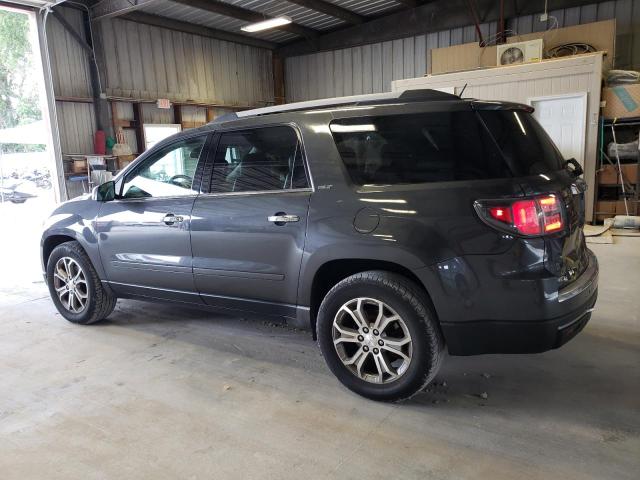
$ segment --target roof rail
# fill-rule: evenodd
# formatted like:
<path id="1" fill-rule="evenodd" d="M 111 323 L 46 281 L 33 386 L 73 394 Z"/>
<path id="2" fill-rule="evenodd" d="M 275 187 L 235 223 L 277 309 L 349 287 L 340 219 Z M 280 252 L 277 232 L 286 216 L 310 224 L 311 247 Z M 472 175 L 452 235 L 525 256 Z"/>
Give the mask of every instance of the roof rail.
<path id="1" fill-rule="evenodd" d="M 292 111 L 309 110 L 314 110 L 322 108 L 337 107 L 351 105 L 371 105 L 391 103 L 399 101 L 427 101 L 460 100 L 458 96 L 440 91 L 428 89 L 418 89 L 399 92 L 391 92 L 375 94 L 358 95 L 323 99 L 291 103 L 235 112 L 236 118 L 241 118 L 279 113 Z M 227 121 L 233 118 L 229 114 L 219 118 L 215 121 Z"/>

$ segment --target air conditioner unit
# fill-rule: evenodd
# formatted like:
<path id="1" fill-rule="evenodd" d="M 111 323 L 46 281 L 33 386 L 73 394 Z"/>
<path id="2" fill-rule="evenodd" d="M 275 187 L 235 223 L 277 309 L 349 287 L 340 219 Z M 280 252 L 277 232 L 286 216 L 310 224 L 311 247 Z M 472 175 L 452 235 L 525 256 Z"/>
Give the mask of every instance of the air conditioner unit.
<path id="1" fill-rule="evenodd" d="M 542 61 L 543 43 L 542 38 L 530 41 L 497 45 L 497 65 L 501 66 L 525 63 Z"/>

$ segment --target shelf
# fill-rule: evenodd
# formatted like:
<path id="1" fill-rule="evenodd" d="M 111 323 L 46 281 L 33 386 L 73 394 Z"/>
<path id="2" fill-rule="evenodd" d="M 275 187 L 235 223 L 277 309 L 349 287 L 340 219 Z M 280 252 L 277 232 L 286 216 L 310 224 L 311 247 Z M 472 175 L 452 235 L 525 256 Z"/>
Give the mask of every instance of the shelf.
<path id="1" fill-rule="evenodd" d="M 640 126 L 640 117 L 627 117 L 625 118 L 607 119 L 603 119 L 604 126 L 609 126 L 613 125 L 618 126 Z"/>

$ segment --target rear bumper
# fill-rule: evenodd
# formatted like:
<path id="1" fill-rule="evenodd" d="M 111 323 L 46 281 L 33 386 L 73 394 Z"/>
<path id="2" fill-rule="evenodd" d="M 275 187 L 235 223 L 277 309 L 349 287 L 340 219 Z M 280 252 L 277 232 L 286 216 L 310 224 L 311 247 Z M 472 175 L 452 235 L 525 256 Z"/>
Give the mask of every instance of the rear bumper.
<path id="1" fill-rule="evenodd" d="M 538 312 L 536 319 L 514 319 L 455 321 L 441 321 L 441 325 L 450 355 L 473 355 L 495 353 L 537 353 L 558 348 L 576 336 L 588 322 L 597 299 L 598 273 L 598 264 L 595 255 L 589 252 L 589 265 L 582 275 L 571 284 L 552 295 L 546 295 L 543 300 L 530 305 L 521 304 L 518 308 Z"/>
<path id="2" fill-rule="evenodd" d="M 536 322 L 504 321 L 488 321 L 460 322 L 442 325 L 443 331 L 450 355 L 474 355 L 496 353 L 538 353 L 558 348 L 566 343 L 578 334 L 591 318 L 591 312 L 597 300 L 597 288 L 587 303 L 580 309 L 565 316 L 549 320 Z"/>

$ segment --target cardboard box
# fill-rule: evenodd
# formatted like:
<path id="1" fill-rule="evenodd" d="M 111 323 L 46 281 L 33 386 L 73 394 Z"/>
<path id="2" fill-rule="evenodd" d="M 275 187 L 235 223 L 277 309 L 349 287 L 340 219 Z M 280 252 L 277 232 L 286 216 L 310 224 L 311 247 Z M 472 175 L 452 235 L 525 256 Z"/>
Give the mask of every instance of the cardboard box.
<path id="1" fill-rule="evenodd" d="M 596 202 L 596 206 L 595 211 L 599 214 L 608 214 L 614 216 L 616 212 L 616 201 L 600 201 L 602 200 Z"/>
<path id="2" fill-rule="evenodd" d="M 601 185 L 614 185 L 619 184 L 619 178 L 617 168 L 612 165 L 604 165 L 598 172 L 598 183 Z M 638 164 L 622 164 L 621 166 L 623 177 L 627 183 L 636 184 L 638 181 Z"/>
<path id="3" fill-rule="evenodd" d="M 134 160 L 135 160 L 136 156 L 137 155 L 122 155 L 117 157 L 118 165 L 118 170 L 122 170 Z"/>
<path id="4" fill-rule="evenodd" d="M 612 87 L 604 87 L 602 94 L 602 99 L 605 103 L 603 111 L 603 116 L 608 119 L 621 118 L 636 117 L 640 116 L 640 84 L 631 84 Z"/>
<path id="5" fill-rule="evenodd" d="M 624 215 L 626 214 L 625 203 L 623 200 L 620 200 L 616 202 L 616 212 L 614 212 L 618 215 Z M 628 205 L 630 212 L 632 208 L 632 204 L 631 201 L 628 201 Z"/>
<path id="6" fill-rule="evenodd" d="M 72 164 L 72 171 L 73 173 L 77 173 L 86 172 L 87 170 L 87 163 L 86 159 L 82 158 L 74 158 Z"/>

